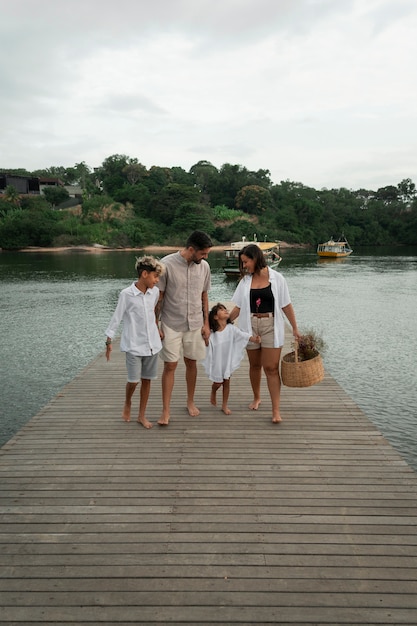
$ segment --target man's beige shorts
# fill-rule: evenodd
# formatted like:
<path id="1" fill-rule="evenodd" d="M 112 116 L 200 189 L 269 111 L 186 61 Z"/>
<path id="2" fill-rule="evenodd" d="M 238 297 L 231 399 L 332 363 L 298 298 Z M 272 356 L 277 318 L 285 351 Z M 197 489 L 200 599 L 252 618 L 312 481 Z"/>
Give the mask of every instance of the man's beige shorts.
<path id="1" fill-rule="evenodd" d="M 201 328 L 193 331 L 179 332 L 173 330 L 164 324 L 160 324 L 164 334 L 164 338 L 162 344 L 162 349 L 159 354 L 164 362 L 178 362 L 182 356 L 191 360 L 199 361 L 205 358 L 206 354 L 206 345 L 201 332 Z"/>

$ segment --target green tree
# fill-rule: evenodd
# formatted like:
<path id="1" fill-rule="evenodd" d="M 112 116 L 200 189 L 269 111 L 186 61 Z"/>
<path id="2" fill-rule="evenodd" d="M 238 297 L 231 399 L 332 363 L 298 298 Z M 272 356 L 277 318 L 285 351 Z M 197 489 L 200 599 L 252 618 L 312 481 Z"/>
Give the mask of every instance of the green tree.
<path id="1" fill-rule="evenodd" d="M 48 186 L 43 189 L 43 193 L 48 202 L 54 207 L 60 204 L 69 198 L 69 194 L 67 190 L 63 187 L 59 186 Z"/>
<path id="2" fill-rule="evenodd" d="M 8 185 L 5 190 L 4 194 L 3 195 L 4 200 L 13 207 L 19 207 L 20 205 L 20 197 L 19 193 L 14 186 L 10 185 Z"/>
<path id="3" fill-rule="evenodd" d="M 160 192 L 153 198 L 150 204 L 150 211 L 148 216 L 154 220 L 170 226 L 174 220 L 177 214 L 177 210 L 186 203 L 191 203 L 200 209 L 200 192 L 197 188 L 179 184 L 171 183 L 162 188 Z"/>
<path id="4" fill-rule="evenodd" d="M 213 212 L 211 207 L 190 201 L 184 201 L 176 209 L 171 229 L 175 233 L 181 233 L 190 232 L 194 230 L 201 230 L 206 232 L 211 235 L 214 230 Z"/>
<path id="5" fill-rule="evenodd" d="M 416 196 L 416 186 L 410 178 L 402 180 L 397 186 L 400 200 L 404 203 L 410 203 Z"/>
<path id="6" fill-rule="evenodd" d="M 145 165 L 144 167 L 141 163 L 138 163 L 136 159 L 131 159 L 129 163 L 124 167 L 122 171 L 126 176 L 127 180 L 130 185 L 134 185 L 148 175 Z"/>
<path id="7" fill-rule="evenodd" d="M 273 200 L 270 191 L 258 185 L 248 185 L 241 188 L 236 196 L 235 205 L 237 210 L 240 210 L 253 215 L 260 215 L 268 209 L 273 208 Z"/>
<path id="8" fill-rule="evenodd" d="M 160 167 L 156 166 L 152 166 L 148 172 L 148 177 L 143 182 L 148 188 L 151 194 L 156 194 L 160 192 L 163 188 L 167 186 L 173 182 L 173 174 L 169 168 Z"/>
<path id="9" fill-rule="evenodd" d="M 121 189 L 127 181 L 126 167 L 130 164 L 138 162 L 136 160 L 122 154 L 115 154 L 106 158 L 98 169 L 97 173 L 103 186 L 104 191 L 109 195 L 113 197 L 117 190 Z"/>

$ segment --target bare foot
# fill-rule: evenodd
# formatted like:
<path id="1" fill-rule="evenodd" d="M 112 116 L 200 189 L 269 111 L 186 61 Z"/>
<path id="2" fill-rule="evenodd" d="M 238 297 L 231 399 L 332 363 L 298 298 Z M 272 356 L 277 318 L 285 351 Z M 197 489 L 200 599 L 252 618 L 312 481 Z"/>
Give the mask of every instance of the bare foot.
<path id="1" fill-rule="evenodd" d="M 122 419 L 126 422 L 130 422 L 130 417 L 131 405 L 125 403 L 122 414 Z"/>
<path id="2" fill-rule="evenodd" d="M 280 415 L 279 415 L 272 417 L 272 423 L 278 423 L 282 422 L 282 419 Z"/>
<path id="3" fill-rule="evenodd" d="M 163 412 L 160 418 L 157 423 L 162 426 L 167 426 L 169 423 L 170 415 Z"/>
<path id="4" fill-rule="evenodd" d="M 248 406 L 251 410 L 258 410 L 259 407 L 261 403 L 261 400 L 259 399 L 255 399 L 257 400 L 253 400 Z"/>
<path id="5" fill-rule="evenodd" d="M 200 411 L 193 402 L 189 402 L 188 404 L 187 402 L 187 408 L 188 412 L 191 417 L 195 417 L 200 415 Z"/>
<path id="6" fill-rule="evenodd" d="M 146 417 L 142 417 L 144 418 L 138 418 L 138 423 L 142 425 L 145 429 L 149 429 L 152 428 L 152 423 L 148 421 Z"/>
<path id="7" fill-rule="evenodd" d="M 229 410 L 228 406 L 224 406 L 223 405 L 222 410 L 225 415 L 231 415 L 232 413 L 230 409 Z"/>

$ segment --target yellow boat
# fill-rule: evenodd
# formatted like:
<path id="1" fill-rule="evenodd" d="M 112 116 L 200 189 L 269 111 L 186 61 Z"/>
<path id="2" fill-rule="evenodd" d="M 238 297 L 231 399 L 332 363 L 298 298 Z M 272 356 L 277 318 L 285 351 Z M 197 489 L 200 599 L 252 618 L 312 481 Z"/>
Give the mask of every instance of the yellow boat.
<path id="1" fill-rule="evenodd" d="M 319 257 L 324 258 L 343 258 L 349 256 L 353 251 L 349 244 L 343 235 L 339 240 L 335 241 L 332 239 L 324 243 L 318 245 L 317 249 L 317 253 Z"/>
<path id="2" fill-rule="evenodd" d="M 254 244 L 258 246 L 263 252 L 266 260 L 269 266 L 275 269 L 279 264 L 282 259 L 279 254 L 279 244 L 276 242 L 259 242 L 255 234 L 253 240 L 247 240 L 245 236 L 239 241 L 231 242 L 230 246 L 224 250 L 225 259 L 223 267 L 223 271 L 227 277 L 237 277 L 240 275 L 238 259 L 240 250 L 247 245 Z"/>

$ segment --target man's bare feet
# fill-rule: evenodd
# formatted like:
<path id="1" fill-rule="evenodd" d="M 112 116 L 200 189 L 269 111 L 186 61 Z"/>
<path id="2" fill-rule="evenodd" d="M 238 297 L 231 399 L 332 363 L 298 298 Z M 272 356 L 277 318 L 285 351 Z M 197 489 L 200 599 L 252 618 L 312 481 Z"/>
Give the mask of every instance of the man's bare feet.
<path id="1" fill-rule="evenodd" d="M 261 400 L 259 399 L 255 399 L 247 406 L 252 410 L 258 410 L 259 407 L 261 403 Z"/>
<path id="2" fill-rule="evenodd" d="M 148 421 L 146 417 L 142 417 L 144 418 L 138 418 L 137 422 L 142 425 L 145 429 L 149 429 L 153 426 L 151 422 Z"/>
<path id="3" fill-rule="evenodd" d="M 187 402 L 187 408 L 188 412 L 191 417 L 195 417 L 200 415 L 200 411 L 193 402 L 189 402 L 188 404 Z"/>
<path id="4" fill-rule="evenodd" d="M 228 406 L 222 406 L 222 410 L 225 415 L 231 415 L 232 413 L 230 409 L 229 410 Z"/>
<path id="5" fill-rule="evenodd" d="M 122 414 L 122 419 L 126 422 L 130 422 L 130 419 L 131 405 L 125 403 Z"/>

